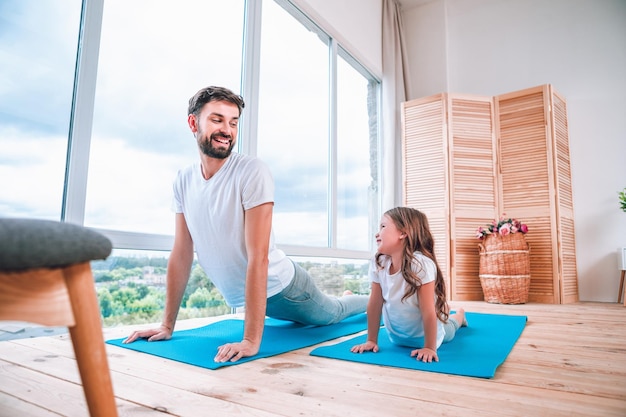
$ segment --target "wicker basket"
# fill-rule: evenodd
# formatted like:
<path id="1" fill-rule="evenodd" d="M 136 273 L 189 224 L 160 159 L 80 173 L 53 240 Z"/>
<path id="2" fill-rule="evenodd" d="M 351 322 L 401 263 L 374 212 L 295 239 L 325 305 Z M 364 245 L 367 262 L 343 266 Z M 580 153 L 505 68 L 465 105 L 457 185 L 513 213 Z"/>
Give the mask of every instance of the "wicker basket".
<path id="1" fill-rule="evenodd" d="M 504 236 L 495 233 L 486 236 L 483 242 L 479 243 L 480 262 L 479 267 L 479 276 L 485 301 L 490 303 L 511 304 L 522 304 L 527 302 L 530 283 L 530 260 L 529 255 L 530 249 L 522 233 L 515 233 Z"/>

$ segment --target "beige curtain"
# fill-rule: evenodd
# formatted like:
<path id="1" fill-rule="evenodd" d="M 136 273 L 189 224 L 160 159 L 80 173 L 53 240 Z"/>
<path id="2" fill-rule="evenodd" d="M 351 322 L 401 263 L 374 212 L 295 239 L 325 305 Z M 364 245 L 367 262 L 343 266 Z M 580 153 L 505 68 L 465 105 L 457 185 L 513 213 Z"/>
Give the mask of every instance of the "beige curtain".
<path id="1" fill-rule="evenodd" d="M 408 78 L 410 74 L 406 57 L 406 48 L 403 38 L 403 30 L 400 7 L 396 0 L 383 0 L 382 23 L 382 64 L 383 68 L 382 91 L 382 126 L 383 132 L 382 191 L 382 206 L 383 212 L 402 203 L 401 140 L 401 122 L 400 117 L 401 111 L 400 104 L 406 100 L 409 89 Z"/>

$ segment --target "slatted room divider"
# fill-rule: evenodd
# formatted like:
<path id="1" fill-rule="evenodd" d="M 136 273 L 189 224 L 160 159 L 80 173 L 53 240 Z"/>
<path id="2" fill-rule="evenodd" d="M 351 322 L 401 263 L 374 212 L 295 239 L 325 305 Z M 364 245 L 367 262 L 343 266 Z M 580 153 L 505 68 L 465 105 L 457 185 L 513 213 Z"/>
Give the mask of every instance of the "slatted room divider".
<path id="1" fill-rule="evenodd" d="M 424 211 L 428 217 L 435 240 L 437 258 L 446 277 L 451 300 L 483 300 L 478 274 L 479 257 L 474 230 L 503 214 L 523 220 L 531 230 L 526 236 L 531 248 L 531 287 L 529 293 L 529 302 L 556 303 L 576 302 L 578 297 L 574 225 L 566 107 L 565 101 L 549 84 L 493 97 L 444 93 L 402 103 L 404 204 Z"/>

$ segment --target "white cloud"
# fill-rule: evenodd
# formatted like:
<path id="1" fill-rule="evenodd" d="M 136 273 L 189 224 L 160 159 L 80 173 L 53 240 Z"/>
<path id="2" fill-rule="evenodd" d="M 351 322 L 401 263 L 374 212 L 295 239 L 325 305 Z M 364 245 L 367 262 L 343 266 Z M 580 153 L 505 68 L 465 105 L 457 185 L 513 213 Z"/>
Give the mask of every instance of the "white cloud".
<path id="1" fill-rule="evenodd" d="M 172 186 L 177 170 L 195 161 L 188 157 L 137 149 L 129 146 L 125 141 L 117 138 L 94 138 L 91 149 L 85 219 L 85 225 L 117 230 L 164 234 L 174 234 L 174 215 L 171 209 Z"/>
<path id="2" fill-rule="evenodd" d="M 9 217 L 22 217 L 28 214 L 33 217 L 59 220 L 60 217 L 64 178 L 67 139 L 62 137 L 33 136 L 22 133 L 13 128 L 4 128 L 0 125 L 0 214 Z"/>

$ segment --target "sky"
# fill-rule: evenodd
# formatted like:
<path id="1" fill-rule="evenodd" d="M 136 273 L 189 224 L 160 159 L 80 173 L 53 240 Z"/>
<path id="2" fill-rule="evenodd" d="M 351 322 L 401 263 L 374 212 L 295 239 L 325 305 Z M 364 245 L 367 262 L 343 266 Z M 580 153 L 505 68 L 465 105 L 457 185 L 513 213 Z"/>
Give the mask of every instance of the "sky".
<path id="1" fill-rule="evenodd" d="M 80 0 L 66 0 L 66 9 L 62 10 L 52 1 L 18 0 L 0 0 L 0 100 L 0 214 L 7 216 L 27 216 L 56 219 L 60 216 L 66 148 L 76 51 L 76 42 L 80 12 Z"/>

